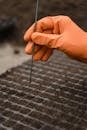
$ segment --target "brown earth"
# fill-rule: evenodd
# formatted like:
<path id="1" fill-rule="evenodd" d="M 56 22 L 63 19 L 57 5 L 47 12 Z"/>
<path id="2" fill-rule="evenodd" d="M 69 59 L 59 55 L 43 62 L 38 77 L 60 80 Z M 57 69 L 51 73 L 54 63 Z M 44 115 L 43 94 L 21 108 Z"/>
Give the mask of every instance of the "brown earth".
<path id="1" fill-rule="evenodd" d="M 48 0 L 43 0 L 39 2 L 39 17 L 38 19 L 45 16 L 52 15 L 59 15 L 61 14 L 70 16 L 72 19 L 86 31 L 87 25 L 87 0 L 77 0 L 79 1 L 73 0 L 50 0 L 46 1 Z M 0 14 L 1 18 L 3 16 L 7 16 L 5 17 L 9 16 L 14 17 L 17 19 L 18 23 L 18 28 L 19 32 L 18 37 L 19 35 L 19 40 L 20 42 L 23 37 L 23 35 L 26 29 L 34 22 L 35 8 L 35 0 L 23 0 L 25 1 L 19 0 L 0 0 Z"/>
<path id="2" fill-rule="evenodd" d="M 35 62 L 33 68 L 33 70 L 32 81 L 30 85 L 29 80 L 30 68 L 31 62 L 28 61 L 20 66 L 10 70 L 0 76 L 0 130 L 87 130 L 87 65 L 76 61 L 71 60 L 61 53 L 56 52 L 58 53 L 54 53 L 54 54 L 48 62 Z"/>

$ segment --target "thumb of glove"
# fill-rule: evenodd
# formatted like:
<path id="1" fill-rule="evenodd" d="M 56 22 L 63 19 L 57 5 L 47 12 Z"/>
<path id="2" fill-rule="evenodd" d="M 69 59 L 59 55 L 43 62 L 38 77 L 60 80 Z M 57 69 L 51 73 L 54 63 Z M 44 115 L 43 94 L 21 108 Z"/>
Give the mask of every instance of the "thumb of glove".
<path id="1" fill-rule="evenodd" d="M 61 41 L 62 35 L 54 34 L 48 34 L 36 32 L 34 33 L 33 33 L 31 37 L 33 42 L 39 45 L 44 45 L 50 48 L 54 48 L 57 49 L 61 47 L 62 42 Z"/>

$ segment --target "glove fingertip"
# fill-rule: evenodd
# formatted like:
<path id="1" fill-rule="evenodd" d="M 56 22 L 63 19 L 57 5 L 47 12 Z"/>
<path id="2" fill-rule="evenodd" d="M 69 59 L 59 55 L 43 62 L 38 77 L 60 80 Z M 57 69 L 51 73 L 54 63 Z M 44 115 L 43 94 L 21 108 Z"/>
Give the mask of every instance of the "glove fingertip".
<path id="1" fill-rule="evenodd" d="M 27 54 L 31 54 L 32 52 L 32 42 L 28 42 L 28 43 L 25 48 L 25 53 Z"/>
<path id="2" fill-rule="evenodd" d="M 28 48 L 26 46 L 25 48 L 25 53 L 28 54 L 29 54 Z"/>
<path id="3" fill-rule="evenodd" d="M 49 58 L 43 58 L 40 60 L 46 62 Z"/>

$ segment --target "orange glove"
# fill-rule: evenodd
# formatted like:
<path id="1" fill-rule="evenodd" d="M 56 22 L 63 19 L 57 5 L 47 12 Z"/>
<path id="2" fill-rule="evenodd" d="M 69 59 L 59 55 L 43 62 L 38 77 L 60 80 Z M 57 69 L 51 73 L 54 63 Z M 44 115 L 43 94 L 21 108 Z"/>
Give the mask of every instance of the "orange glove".
<path id="1" fill-rule="evenodd" d="M 43 18 L 37 22 L 37 32 L 33 32 L 34 28 L 34 25 L 31 26 L 27 31 L 24 36 L 24 40 L 28 42 L 27 47 L 26 45 L 25 51 L 26 53 L 31 54 L 32 50 L 32 42 L 34 42 L 36 44 L 35 49 L 34 60 L 48 60 L 48 59 L 51 55 L 53 51 L 53 49 L 57 49 L 64 52 L 65 53 L 72 58 L 82 61 L 87 63 L 87 33 L 84 31 L 78 26 L 67 16 L 55 16 L 53 17 L 47 17 Z"/>

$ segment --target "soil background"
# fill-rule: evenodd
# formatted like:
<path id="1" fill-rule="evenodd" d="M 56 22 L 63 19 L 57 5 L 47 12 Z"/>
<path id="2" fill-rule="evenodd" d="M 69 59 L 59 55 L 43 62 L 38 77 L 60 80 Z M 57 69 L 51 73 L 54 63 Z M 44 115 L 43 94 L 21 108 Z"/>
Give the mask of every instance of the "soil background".
<path id="1" fill-rule="evenodd" d="M 63 15 L 67 15 L 71 17 L 76 23 L 86 31 L 87 31 L 87 0 L 76 0 L 78 1 L 74 0 L 39 0 L 39 15 L 38 19 L 43 18 L 41 17 L 52 15 L 58 15 L 62 14 Z M 23 35 L 27 28 L 34 22 L 35 10 L 35 4 L 36 0 L 0 0 L 0 17 L 6 16 L 5 17 L 11 16 L 9 17 L 15 17 L 17 19 L 18 31 L 18 39 L 19 41 L 23 41 Z"/>

